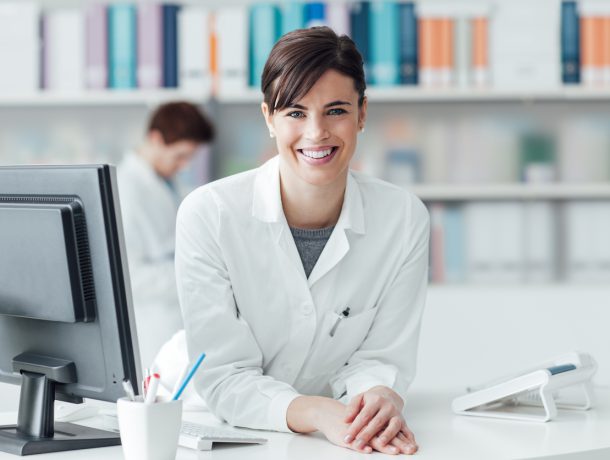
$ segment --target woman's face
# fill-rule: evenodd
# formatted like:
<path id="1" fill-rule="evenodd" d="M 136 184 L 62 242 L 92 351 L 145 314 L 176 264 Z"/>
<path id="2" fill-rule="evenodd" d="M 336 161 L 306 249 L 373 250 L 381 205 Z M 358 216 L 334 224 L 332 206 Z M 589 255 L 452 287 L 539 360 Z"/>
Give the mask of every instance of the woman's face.
<path id="1" fill-rule="evenodd" d="M 291 106 L 270 115 L 267 105 L 263 103 L 262 107 L 269 130 L 276 138 L 277 146 L 281 161 L 290 169 L 291 175 L 313 185 L 323 186 L 345 180 L 350 160 L 355 152 L 357 133 L 364 125 L 366 114 L 366 99 L 361 107 L 358 106 L 358 94 L 355 89 L 353 79 L 334 70 L 327 70 L 305 96 Z"/>

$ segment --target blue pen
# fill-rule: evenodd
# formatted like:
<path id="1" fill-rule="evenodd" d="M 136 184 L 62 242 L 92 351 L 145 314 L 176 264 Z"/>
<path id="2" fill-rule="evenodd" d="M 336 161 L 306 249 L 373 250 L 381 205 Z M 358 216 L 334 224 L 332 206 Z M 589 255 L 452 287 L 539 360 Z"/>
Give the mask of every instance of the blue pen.
<path id="1" fill-rule="evenodd" d="M 178 400 L 188 384 L 194 375 L 201 363 L 204 359 L 206 355 L 205 353 L 201 353 L 201 354 L 185 379 L 178 390 L 171 399 L 174 400 Z"/>

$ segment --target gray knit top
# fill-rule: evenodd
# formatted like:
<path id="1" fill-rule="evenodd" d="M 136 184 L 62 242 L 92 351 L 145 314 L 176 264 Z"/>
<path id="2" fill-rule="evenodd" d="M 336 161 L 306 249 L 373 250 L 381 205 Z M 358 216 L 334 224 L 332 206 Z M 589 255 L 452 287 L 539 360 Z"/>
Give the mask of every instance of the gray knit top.
<path id="1" fill-rule="evenodd" d="M 335 226 L 319 229 L 305 229 L 290 227 L 291 231 L 307 277 L 308 278 L 319 257 L 322 252 L 325 245 L 330 237 Z"/>

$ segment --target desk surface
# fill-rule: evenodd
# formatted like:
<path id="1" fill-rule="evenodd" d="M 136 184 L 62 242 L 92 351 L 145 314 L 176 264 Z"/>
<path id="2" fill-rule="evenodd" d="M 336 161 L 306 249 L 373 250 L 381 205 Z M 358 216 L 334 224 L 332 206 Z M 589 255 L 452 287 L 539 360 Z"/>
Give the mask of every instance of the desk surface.
<path id="1" fill-rule="evenodd" d="M 556 420 L 546 423 L 510 421 L 453 415 L 450 409 L 450 402 L 455 394 L 414 392 L 407 405 L 408 421 L 420 445 L 420 452 L 413 458 L 438 460 L 517 459 L 544 458 L 560 460 L 600 460 L 610 458 L 610 389 L 598 389 L 595 409 L 585 412 L 561 410 Z M 269 441 L 264 445 L 215 447 L 211 452 L 199 452 L 184 448 L 178 448 L 177 460 L 213 459 L 218 460 L 235 460 L 245 458 L 256 460 L 309 460 L 313 458 L 352 459 L 391 458 L 378 453 L 371 455 L 361 454 L 331 445 L 320 434 L 304 435 L 264 432 Z M 123 459 L 121 446 L 42 455 L 35 458 L 71 460 L 81 459 L 94 460 Z M 210 423 L 209 414 L 185 412 L 185 419 L 205 423 Z M 16 413 L 1 413 L 0 424 L 15 423 Z M 18 458 L 8 454 L 0 453 L 0 460 Z"/>

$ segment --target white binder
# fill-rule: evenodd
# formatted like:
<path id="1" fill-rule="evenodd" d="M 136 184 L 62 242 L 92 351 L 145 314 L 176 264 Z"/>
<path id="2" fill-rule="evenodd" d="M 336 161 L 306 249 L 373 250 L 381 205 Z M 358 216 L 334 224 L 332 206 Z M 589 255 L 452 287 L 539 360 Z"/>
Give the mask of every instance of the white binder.
<path id="1" fill-rule="evenodd" d="M 453 400 L 452 408 L 455 414 L 531 421 L 546 422 L 556 417 L 558 409 L 589 410 L 593 404 L 593 394 L 591 380 L 597 369 L 597 364 L 591 356 L 585 353 L 571 352 L 560 356 L 553 360 L 541 364 L 535 368 L 529 369 L 518 375 L 498 380 L 478 388 L 470 389 L 468 393 Z M 560 391 L 572 386 L 580 390 L 581 399 L 576 402 L 563 400 Z"/>

